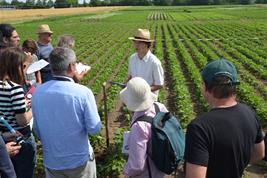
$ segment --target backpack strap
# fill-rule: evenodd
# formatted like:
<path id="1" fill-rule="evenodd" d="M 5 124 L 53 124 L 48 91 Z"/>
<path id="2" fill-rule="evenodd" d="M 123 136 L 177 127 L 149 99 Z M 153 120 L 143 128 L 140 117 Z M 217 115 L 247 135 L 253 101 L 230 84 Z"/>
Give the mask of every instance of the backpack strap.
<path id="1" fill-rule="evenodd" d="M 153 121 L 153 117 L 143 115 L 143 116 L 138 117 L 131 125 L 130 127 L 132 127 L 132 125 L 138 121 L 144 121 L 150 123 L 151 125 Z"/>
<path id="2" fill-rule="evenodd" d="M 129 126 L 132 127 L 132 125 L 138 121 L 144 121 L 149 123 L 152 124 L 153 120 L 154 117 L 143 115 L 139 117 Z M 160 111 L 159 106 L 155 103 L 154 102 L 154 106 L 156 113 L 155 117 Z"/>
<path id="3" fill-rule="evenodd" d="M 160 111 L 160 110 L 159 106 L 155 103 L 154 102 L 154 107 L 157 115 L 159 113 Z"/>

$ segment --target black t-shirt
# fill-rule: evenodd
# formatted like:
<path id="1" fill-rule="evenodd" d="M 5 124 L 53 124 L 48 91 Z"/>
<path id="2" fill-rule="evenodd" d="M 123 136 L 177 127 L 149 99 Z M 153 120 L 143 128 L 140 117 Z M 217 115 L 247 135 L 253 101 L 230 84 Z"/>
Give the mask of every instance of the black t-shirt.
<path id="1" fill-rule="evenodd" d="M 188 125 L 186 139 L 185 160 L 190 163 L 207 167 L 207 171 L 206 178 L 241 178 L 245 167 L 247 166 L 250 160 L 251 153 L 254 143 L 260 143 L 263 139 L 263 137 L 260 124 L 256 115 L 249 107 L 243 104 L 238 104 L 234 106 L 226 108 L 216 108 L 207 113 L 205 113 L 195 119 Z"/>

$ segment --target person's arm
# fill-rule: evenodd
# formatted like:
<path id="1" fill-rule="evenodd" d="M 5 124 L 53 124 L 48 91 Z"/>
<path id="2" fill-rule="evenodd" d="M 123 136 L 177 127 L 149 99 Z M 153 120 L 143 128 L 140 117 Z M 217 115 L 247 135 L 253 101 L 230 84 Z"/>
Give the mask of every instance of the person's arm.
<path id="1" fill-rule="evenodd" d="M 85 124 L 88 134 L 93 135 L 98 133 L 101 129 L 102 125 L 99 114 L 98 113 L 96 102 L 93 94 L 92 91 L 88 89 L 89 90 L 86 96 L 88 96 L 84 99 L 83 104 L 84 116 Z"/>
<path id="2" fill-rule="evenodd" d="M 130 79 L 131 81 L 132 76 L 130 75 L 128 75 L 126 80 L 125 83 L 127 84 Z"/>
<path id="3" fill-rule="evenodd" d="M 160 63 L 156 64 L 155 65 L 153 71 L 153 77 L 154 81 L 152 85 L 151 86 L 151 91 L 153 92 L 158 90 L 162 88 L 164 83 L 164 72 L 162 67 Z"/>
<path id="4" fill-rule="evenodd" d="M 139 175 L 144 171 L 146 162 L 146 159 L 148 159 L 147 150 L 147 144 L 150 137 L 151 126 L 149 123 L 143 122 L 136 122 L 131 128 L 129 139 L 128 144 L 129 142 L 129 156 L 126 164 L 123 171 L 125 176 L 134 177 L 138 176 Z"/>
<path id="5" fill-rule="evenodd" d="M 3 177 L 16 178 L 17 178 L 15 173 L 14 168 L 7 151 L 6 148 L 6 146 L 1 136 L 0 141 L 0 159 L 1 157 L 0 162 L 0 172 Z"/>
<path id="6" fill-rule="evenodd" d="M 162 88 L 164 86 L 160 85 L 151 85 L 151 91 L 153 92 L 158 90 Z"/>
<path id="7" fill-rule="evenodd" d="M 250 164 L 253 164 L 263 159 L 265 155 L 265 148 L 264 141 L 259 142 L 261 143 L 255 144 L 254 144 L 251 155 L 250 160 Z"/>
<path id="8" fill-rule="evenodd" d="M 11 92 L 12 96 L 11 97 L 12 108 L 15 113 L 15 117 L 18 124 L 23 127 L 27 125 L 30 121 L 32 119 L 31 102 L 30 100 L 26 99 L 25 100 L 24 92 L 22 88 L 18 86 L 17 86 L 13 88 Z"/>
<path id="9" fill-rule="evenodd" d="M 73 80 L 77 83 L 79 83 L 85 76 L 88 72 L 90 70 L 86 70 L 84 71 L 79 74 L 78 75 L 77 71 L 73 77 Z"/>
<path id="10" fill-rule="evenodd" d="M 31 106 L 30 102 L 31 104 L 30 100 L 25 100 L 26 102 L 27 107 L 26 108 L 26 112 L 21 113 L 17 113 L 15 116 L 17 123 L 21 126 L 25 126 L 31 121 L 32 117 L 32 111 Z"/>
<path id="11" fill-rule="evenodd" d="M 186 163 L 186 178 L 205 178 L 206 176 L 207 167 L 194 164 L 188 163 Z"/>
<path id="12" fill-rule="evenodd" d="M 265 155 L 265 146 L 263 132 L 262 132 L 260 120 L 256 114 L 255 113 L 256 117 L 257 131 L 257 133 L 256 138 L 251 152 L 250 163 L 252 164 L 257 162 L 258 161 L 263 159 Z"/>
<path id="13" fill-rule="evenodd" d="M 36 83 L 41 84 L 42 82 L 41 78 L 41 74 L 40 71 L 36 71 L 38 72 L 35 72 Z"/>
<path id="14" fill-rule="evenodd" d="M 210 140 L 205 133 L 205 132 L 202 127 L 196 124 L 192 123 L 190 123 L 187 128 L 185 143 L 186 142 L 185 148 L 185 152 L 186 172 L 186 178 L 205 178 L 208 164 L 209 157 L 209 153 L 208 149 Z"/>

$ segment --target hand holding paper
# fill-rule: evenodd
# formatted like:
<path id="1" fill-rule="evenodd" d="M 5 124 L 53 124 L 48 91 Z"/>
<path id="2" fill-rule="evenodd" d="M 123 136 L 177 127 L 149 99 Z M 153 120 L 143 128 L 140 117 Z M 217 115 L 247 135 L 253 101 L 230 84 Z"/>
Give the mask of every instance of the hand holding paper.
<path id="1" fill-rule="evenodd" d="M 31 64 L 28 68 L 26 74 L 30 74 L 36 72 L 40 70 L 49 64 L 48 62 L 42 59 L 38 61 Z"/>
<path id="2" fill-rule="evenodd" d="M 78 74 L 80 74 L 85 71 L 87 71 L 91 69 L 91 67 L 87 65 L 85 65 L 79 62 L 79 63 L 76 64 L 76 70 Z"/>

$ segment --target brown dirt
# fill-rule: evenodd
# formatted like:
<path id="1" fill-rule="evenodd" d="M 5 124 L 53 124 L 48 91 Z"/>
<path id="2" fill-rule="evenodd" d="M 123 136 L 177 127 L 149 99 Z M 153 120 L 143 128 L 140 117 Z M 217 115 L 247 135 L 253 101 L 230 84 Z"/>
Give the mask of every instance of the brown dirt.
<path id="1" fill-rule="evenodd" d="M 52 8 L 48 9 L 37 9 L 17 10 L 0 10 L 0 23 L 7 22 L 18 22 L 28 20 L 39 19 L 54 16 L 72 15 L 77 14 L 95 13 L 102 12 L 108 12 L 115 11 L 120 9 L 129 8 L 127 7 L 119 7 L 113 6 L 115 7 L 90 7 L 70 8 L 64 8 L 56 9 Z"/>

